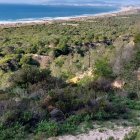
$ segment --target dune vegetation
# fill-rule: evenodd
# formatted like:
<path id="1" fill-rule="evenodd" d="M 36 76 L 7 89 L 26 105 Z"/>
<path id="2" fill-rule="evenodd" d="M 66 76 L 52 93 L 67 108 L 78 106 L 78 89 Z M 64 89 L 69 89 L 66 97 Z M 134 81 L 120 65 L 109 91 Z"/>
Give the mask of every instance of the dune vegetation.
<path id="1" fill-rule="evenodd" d="M 10 27 L 0 27 L 0 140 L 27 139 L 40 139 L 67 134 L 77 134 L 82 132 L 86 132 L 90 129 L 94 129 L 93 123 L 101 124 L 104 122 L 109 121 L 116 122 L 118 126 L 130 126 L 137 129 L 140 125 L 140 29 L 140 14 L 134 14 L 130 15 L 100 18 L 94 18 L 76 21 L 57 21 L 47 24 Z M 132 139 L 138 137 L 139 132 L 133 132 Z M 130 136 L 126 136 L 125 140 L 131 140 Z"/>

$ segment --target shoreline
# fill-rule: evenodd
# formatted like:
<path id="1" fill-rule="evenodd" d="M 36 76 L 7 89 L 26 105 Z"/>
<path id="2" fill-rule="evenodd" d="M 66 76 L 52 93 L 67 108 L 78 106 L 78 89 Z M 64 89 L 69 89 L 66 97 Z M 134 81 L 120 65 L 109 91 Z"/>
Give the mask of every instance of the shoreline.
<path id="1" fill-rule="evenodd" d="M 108 17 L 119 16 L 124 15 L 128 15 L 135 14 L 140 12 L 140 7 L 132 6 L 128 6 L 126 7 L 121 7 L 116 11 L 107 12 L 98 14 L 94 14 L 84 15 L 79 16 L 63 17 L 59 17 L 47 19 L 46 17 L 46 19 L 44 18 L 36 20 L 27 20 L 23 21 L 25 20 L 13 21 L 0 21 L 0 27 L 15 27 L 24 26 L 33 25 L 48 24 L 52 24 L 53 22 L 74 21 L 83 21 L 89 19 L 103 18 Z"/>

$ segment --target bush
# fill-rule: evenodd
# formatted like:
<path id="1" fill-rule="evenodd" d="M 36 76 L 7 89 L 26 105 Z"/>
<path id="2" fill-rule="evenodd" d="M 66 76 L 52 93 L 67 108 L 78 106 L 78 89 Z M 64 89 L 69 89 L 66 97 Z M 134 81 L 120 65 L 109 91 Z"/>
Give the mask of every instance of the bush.
<path id="1" fill-rule="evenodd" d="M 3 140 L 11 140 L 18 139 L 16 140 L 21 139 L 19 140 L 24 139 L 25 135 L 24 127 L 19 124 L 16 124 L 9 128 L 10 127 L 6 127 L 1 124 L 0 127 L 0 139 Z"/>
<path id="2" fill-rule="evenodd" d="M 57 123 L 49 121 L 48 121 L 44 120 L 46 121 L 41 121 L 38 125 L 36 129 L 36 133 L 38 134 L 45 133 L 45 135 L 47 138 L 55 136 L 59 135 L 58 134 L 58 127 Z"/>
<path id="3" fill-rule="evenodd" d="M 65 122 L 61 127 L 60 125 L 60 129 L 59 133 L 62 134 L 71 134 L 75 132 L 76 132 L 78 126 L 77 125 L 73 123 L 69 123 Z"/>
<path id="4" fill-rule="evenodd" d="M 24 65 L 23 66 L 27 64 L 30 65 L 34 65 L 39 66 L 39 63 L 37 61 L 33 60 L 31 56 L 25 55 L 20 59 L 20 65 Z"/>
<path id="5" fill-rule="evenodd" d="M 136 62 L 135 63 L 136 67 L 139 67 L 140 65 L 140 60 L 139 62 L 140 58 L 140 52 L 139 50 L 136 54 L 135 59 Z"/>
<path id="6" fill-rule="evenodd" d="M 140 110 L 140 101 L 138 101 L 126 99 L 125 101 L 124 101 L 127 107 L 131 109 Z"/>
<path id="7" fill-rule="evenodd" d="M 105 112 L 105 111 L 101 109 L 102 110 L 100 110 L 95 114 L 94 118 L 98 120 L 104 120 L 109 118 L 109 114 Z"/>
<path id="8" fill-rule="evenodd" d="M 62 67 L 64 63 L 64 59 L 60 57 L 55 60 L 56 65 L 60 67 L 61 68 Z"/>
<path id="9" fill-rule="evenodd" d="M 138 133 L 138 131 L 132 131 L 127 135 L 125 136 L 124 140 L 139 140 Z"/>
<path id="10" fill-rule="evenodd" d="M 111 77 L 113 72 L 112 71 L 111 67 L 109 65 L 108 61 L 105 59 L 99 59 L 101 60 L 97 60 L 95 63 L 95 71 L 96 75 L 100 77 L 100 76 L 107 77 Z"/>
<path id="11" fill-rule="evenodd" d="M 46 69 L 40 69 L 36 67 L 26 66 L 24 67 L 20 70 L 14 73 L 12 76 L 9 81 L 10 81 L 14 84 L 13 85 L 21 86 L 25 86 L 26 88 L 30 85 L 28 84 L 34 84 L 47 79 L 49 76 L 50 78 L 50 70 Z"/>
<path id="12" fill-rule="evenodd" d="M 13 71 L 18 70 L 19 66 L 19 63 L 18 63 L 20 59 L 21 56 L 20 55 L 12 54 L 11 55 L 7 55 L 1 59 L 0 60 L 0 69 L 6 72 L 11 71 L 9 70 Z"/>
<path id="13" fill-rule="evenodd" d="M 134 42 L 136 43 L 140 43 L 140 33 L 138 34 L 136 34 L 134 38 Z"/>
<path id="14" fill-rule="evenodd" d="M 3 53 L 3 54 L 7 54 L 5 55 L 10 54 L 14 54 L 15 52 L 15 47 L 13 46 L 6 46 L 5 48 L 4 46 Z"/>
<path id="15" fill-rule="evenodd" d="M 54 51 L 54 55 L 55 57 L 59 57 L 61 55 L 68 55 L 70 52 L 69 46 L 67 45 L 65 45 L 59 49 L 55 49 Z"/>
<path id="16" fill-rule="evenodd" d="M 31 46 L 27 48 L 26 53 L 31 53 L 36 54 L 38 51 L 38 44 L 32 44 Z"/>
<path id="17" fill-rule="evenodd" d="M 74 116 L 70 116 L 63 124 L 59 124 L 62 125 L 58 128 L 61 128 L 59 130 L 59 134 L 67 134 L 65 133 L 70 134 L 75 134 L 76 132 L 77 130 L 78 132 L 78 127 L 80 124 L 81 123 L 84 121 L 84 116 L 82 115 L 72 115 Z"/>
<path id="18" fill-rule="evenodd" d="M 83 121 L 85 121 L 87 116 L 83 115 L 74 115 L 72 116 L 71 116 L 64 122 L 60 124 L 58 124 L 54 122 L 46 121 L 46 120 L 39 123 L 37 129 L 36 128 L 36 133 L 38 136 L 42 136 L 40 135 L 42 134 L 46 135 L 44 137 L 46 138 L 47 136 L 47 138 L 59 135 L 68 134 L 77 134 L 75 133 L 81 130 L 81 128 L 79 128 L 79 127 L 82 122 L 86 125 L 84 129 L 90 128 L 94 128 L 88 123 Z"/>
<path id="19" fill-rule="evenodd" d="M 138 96 L 136 92 L 129 92 L 127 96 L 129 99 L 133 100 L 138 99 Z"/>

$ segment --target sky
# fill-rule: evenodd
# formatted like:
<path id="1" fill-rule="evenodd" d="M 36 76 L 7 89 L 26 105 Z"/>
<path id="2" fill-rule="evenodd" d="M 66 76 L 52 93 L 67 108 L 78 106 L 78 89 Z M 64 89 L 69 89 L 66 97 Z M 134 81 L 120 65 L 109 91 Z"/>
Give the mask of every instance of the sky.
<path id="1" fill-rule="evenodd" d="M 34 4 L 49 4 L 47 3 L 52 4 L 58 3 L 69 4 L 74 4 L 72 3 L 77 4 L 86 4 L 90 3 L 90 4 L 105 3 L 103 2 L 108 3 L 122 4 L 127 5 L 131 4 L 133 5 L 140 4 L 140 0 L 0 0 L 0 3 L 19 3 Z"/>

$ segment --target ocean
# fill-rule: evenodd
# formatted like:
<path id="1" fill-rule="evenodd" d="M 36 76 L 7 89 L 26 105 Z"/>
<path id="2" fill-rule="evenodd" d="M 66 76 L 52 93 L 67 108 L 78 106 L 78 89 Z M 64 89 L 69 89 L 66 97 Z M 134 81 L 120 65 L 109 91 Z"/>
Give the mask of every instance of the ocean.
<path id="1" fill-rule="evenodd" d="M 73 17 L 80 16 L 93 15 L 98 14 L 111 12 L 116 11 L 119 9 L 117 6 L 81 6 L 63 5 L 32 5 L 14 4 L 0 4 L 0 23 L 9 22 L 18 22 L 23 21 L 21 22 L 28 21 L 47 20 L 51 19 L 55 19 Z"/>

